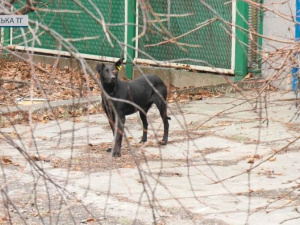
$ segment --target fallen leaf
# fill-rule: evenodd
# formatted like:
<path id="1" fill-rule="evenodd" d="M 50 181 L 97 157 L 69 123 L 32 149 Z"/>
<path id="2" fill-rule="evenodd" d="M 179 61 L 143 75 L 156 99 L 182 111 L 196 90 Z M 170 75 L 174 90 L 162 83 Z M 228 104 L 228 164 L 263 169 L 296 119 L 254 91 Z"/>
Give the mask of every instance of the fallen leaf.
<path id="1" fill-rule="evenodd" d="M 88 222 L 95 222 L 97 220 L 94 218 L 89 218 L 85 220 Z"/>
<path id="2" fill-rule="evenodd" d="M 202 96 L 199 95 L 198 97 L 197 95 L 193 97 L 193 100 L 203 100 Z"/>
<path id="3" fill-rule="evenodd" d="M 93 109 L 92 107 L 89 111 L 89 114 L 95 114 L 96 110 L 94 106 Z"/>
<path id="4" fill-rule="evenodd" d="M 244 80 L 249 79 L 254 75 L 252 73 L 248 73 L 245 77 Z"/>
<path id="5" fill-rule="evenodd" d="M 247 162 L 248 163 L 253 164 L 254 162 L 254 158 L 249 158 Z"/>
<path id="6" fill-rule="evenodd" d="M 124 165 L 123 168 L 134 168 L 134 165 L 133 165 L 127 164 L 129 165 Z"/>
<path id="7" fill-rule="evenodd" d="M 0 222 L 3 221 L 8 221 L 8 218 L 6 217 L 2 217 L 0 220 Z"/>
<path id="8" fill-rule="evenodd" d="M 190 101 L 189 99 L 182 99 L 178 102 L 182 103 L 186 103 Z"/>
<path id="9" fill-rule="evenodd" d="M 10 158 L 6 156 L 2 156 L 1 158 L 3 162 L 3 163 L 8 165 L 9 164 L 13 164 L 13 162 Z"/>
<path id="10" fill-rule="evenodd" d="M 79 166 L 75 166 L 74 169 L 76 171 L 81 171 L 83 169 Z"/>
<path id="11" fill-rule="evenodd" d="M 276 161 L 276 157 L 273 157 L 268 160 L 272 162 Z"/>
<path id="12" fill-rule="evenodd" d="M 49 162 L 50 160 L 45 157 L 46 156 L 40 155 L 34 154 L 36 155 L 31 155 L 30 158 L 35 161 L 42 161 Z"/>
<path id="13" fill-rule="evenodd" d="M 138 179 L 137 182 L 139 183 L 143 183 L 145 182 L 140 179 Z"/>
<path id="14" fill-rule="evenodd" d="M 6 91 L 10 91 L 13 90 L 17 88 L 17 85 L 14 83 L 6 83 L 2 86 Z"/>

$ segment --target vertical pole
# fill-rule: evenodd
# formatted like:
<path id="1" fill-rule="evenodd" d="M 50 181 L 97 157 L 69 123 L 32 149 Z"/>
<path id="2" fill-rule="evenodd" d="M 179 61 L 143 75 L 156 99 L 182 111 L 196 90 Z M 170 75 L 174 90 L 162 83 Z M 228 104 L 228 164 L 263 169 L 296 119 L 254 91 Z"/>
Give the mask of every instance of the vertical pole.
<path id="1" fill-rule="evenodd" d="M 248 71 L 248 58 L 247 60 L 248 52 L 248 17 L 249 7 L 248 3 L 247 3 L 242 0 L 237 0 L 236 4 L 237 8 L 236 13 L 236 39 L 235 60 L 235 81 L 239 81 L 241 80 L 247 75 Z"/>
<path id="2" fill-rule="evenodd" d="M 249 24 L 251 24 L 251 30 L 254 30 L 257 34 L 253 33 L 252 36 L 253 36 L 251 41 L 249 41 L 249 45 L 248 49 L 250 49 L 248 56 L 248 72 L 256 73 L 257 74 L 261 74 L 261 69 L 262 59 L 261 54 L 262 48 L 262 44 L 263 22 L 263 17 L 264 15 L 263 10 L 261 6 L 263 4 L 263 0 L 253 0 L 259 6 L 251 6 L 251 9 L 249 7 L 249 11 L 251 10 L 251 13 L 249 12 Z"/>
<path id="3" fill-rule="evenodd" d="M 296 16 L 295 33 L 295 41 L 298 42 L 299 42 L 300 38 L 300 0 L 296 0 Z M 295 91 L 299 88 L 299 77 L 298 73 L 299 71 L 299 66 L 297 63 L 294 68 L 292 70 L 293 81 L 292 84 L 292 90 Z M 296 55 L 297 61 L 299 61 L 299 55 Z"/>
<path id="4" fill-rule="evenodd" d="M 1 43 L 2 51 L 1 53 L 2 57 L 6 57 L 7 53 L 9 53 L 5 49 L 6 46 L 10 45 L 11 39 L 11 29 L 13 28 L 6 27 L 2 27 L 1 30 Z"/>
<path id="5" fill-rule="evenodd" d="M 135 41 L 132 40 L 136 37 L 136 25 L 135 27 L 136 21 L 136 0 L 127 0 L 127 37 L 124 38 L 127 40 L 127 53 L 125 53 L 126 55 L 126 76 L 128 79 L 132 79 L 133 75 L 133 61 L 135 57 Z"/>
<path id="6" fill-rule="evenodd" d="M 260 74 L 261 72 L 262 61 L 262 57 L 261 53 L 262 51 L 262 47 L 263 37 L 262 39 L 263 31 L 263 24 L 264 16 L 264 12 L 261 6 L 259 9 L 259 34 L 261 35 L 258 40 L 259 40 L 258 45 L 259 49 L 258 49 L 260 54 L 258 56 L 258 68 Z M 260 0 L 260 4 L 264 4 L 264 0 Z"/>

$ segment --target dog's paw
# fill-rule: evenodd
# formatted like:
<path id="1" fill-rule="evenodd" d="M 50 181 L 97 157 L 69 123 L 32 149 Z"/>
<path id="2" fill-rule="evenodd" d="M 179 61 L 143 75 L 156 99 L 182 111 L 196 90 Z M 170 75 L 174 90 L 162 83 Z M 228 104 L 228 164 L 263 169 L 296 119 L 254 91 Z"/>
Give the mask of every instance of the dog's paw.
<path id="1" fill-rule="evenodd" d="M 121 153 L 119 152 L 113 152 L 112 156 L 113 154 L 113 157 L 121 157 Z"/>
<path id="2" fill-rule="evenodd" d="M 167 145 L 167 141 L 162 140 L 162 141 L 157 142 L 161 145 Z"/>
<path id="3" fill-rule="evenodd" d="M 147 142 L 147 140 L 143 140 L 143 139 L 138 143 L 143 143 Z"/>
<path id="4" fill-rule="evenodd" d="M 107 152 L 111 152 L 112 150 L 112 148 L 109 148 L 105 151 Z"/>

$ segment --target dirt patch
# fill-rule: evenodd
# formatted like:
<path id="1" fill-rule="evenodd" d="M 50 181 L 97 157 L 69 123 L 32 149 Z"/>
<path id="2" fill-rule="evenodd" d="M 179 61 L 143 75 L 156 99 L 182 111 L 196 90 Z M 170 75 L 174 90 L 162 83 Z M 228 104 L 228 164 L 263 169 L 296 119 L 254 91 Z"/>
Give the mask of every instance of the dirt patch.
<path id="1" fill-rule="evenodd" d="M 206 148 L 202 150 L 196 150 L 195 153 L 201 153 L 202 155 L 206 155 L 218 152 L 225 151 L 226 151 L 226 149 L 220 148 L 216 148 L 210 147 L 212 148 Z"/>
<path id="2" fill-rule="evenodd" d="M 207 131 L 209 132 L 186 131 L 182 130 L 184 131 L 170 131 L 169 133 L 169 137 L 178 137 L 176 138 L 172 138 L 172 140 L 169 140 L 168 143 L 171 144 L 177 143 L 185 141 L 192 141 L 197 139 L 200 138 L 211 135 L 214 133 L 212 132 Z"/>
<path id="3" fill-rule="evenodd" d="M 300 152 L 300 147 L 290 147 L 282 151 L 277 152 L 278 151 L 276 151 L 279 156 L 280 155 L 285 154 L 289 152 Z"/>
<path id="4" fill-rule="evenodd" d="M 92 145 L 80 147 L 82 150 L 82 155 L 73 157 L 69 159 L 56 158 L 52 158 L 50 162 L 53 167 L 58 168 L 56 167 L 68 169 L 76 171 L 93 172 L 99 172 L 108 171 L 113 169 L 126 168 L 134 168 L 138 164 L 147 161 L 156 159 L 159 157 L 152 155 L 147 155 L 147 158 L 143 151 L 135 150 L 136 148 L 134 145 L 131 149 L 126 145 L 122 145 L 122 157 L 116 158 L 112 157 L 110 152 L 107 152 L 107 149 L 111 146 L 110 142 L 106 142 L 96 145 Z M 140 143 L 139 146 L 143 146 Z"/>
<path id="5" fill-rule="evenodd" d="M 210 161 L 206 160 L 193 160 L 192 163 L 193 166 L 201 166 L 205 165 L 212 166 L 221 166 L 225 167 L 229 166 L 236 165 L 241 161 L 243 160 L 241 159 L 236 159 L 234 160 L 208 160 Z"/>
<path id="6" fill-rule="evenodd" d="M 300 131 L 300 123 L 287 123 L 286 126 L 289 131 L 293 131 L 299 133 Z"/>
<path id="7" fill-rule="evenodd" d="M 162 172 L 154 173 L 157 175 L 161 177 L 181 177 L 183 176 L 182 173 L 177 172 L 173 172 L 163 171 Z"/>
<path id="8" fill-rule="evenodd" d="M 96 224 L 106 224 L 110 225 L 117 224 L 132 224 L 143 225 L 144 223 L 138 220 L 133 220 L 123 217 L 118 217 L 106 215 L 104 218 L 103 212 L 93 205 L 91 204 L 87 205 L 83 205 L 80 200 L 73 198 L 72 200 L 68 199 L 68 202 L 64 201 L 62 196 L 58 195 L 52 195 L 51 197 L 44 195 L 39 195 L 39 197 L 35 199 L 33 198 L 28 198 L 26 193 L 23 193 L 23 196 L 18 197 L 17 205 L 19 212 L 11 206 L 5 207 L 6 206 L 0 207 L 0 224 L 6 225 L 10 224 L 21 225 L 25 222 L 20 218 L 19 211 L 23 218 L 28 224 L 35 225 L 40 225 L 42 220 L 44 224 L 53 224 L 55 220 L 57 222 L 54 224 L 87 224 L 91 225 Z M 8 210 L 10 213 L 6 213 Z"/>
<path id="9" fill-rule="evenodd" d="M 267 210 L 268 206 L 272 207 L 272 203 L 275 203 L 275 205 L 277 201 L 288 201 L 290 205 L 294 205 L 297 206 L 300 204 L 299 195 L 299 185 L 296 186 L 291 188 L 272 190 L 259 189 L 257 190 L 250 190 L 249 192 L 237 193 L 237 195 L 249 196 L 250 195 L 252 197 L 260 197 L 265 198 L 270 200 L 268 205 L 266 205 L 266 206 L 262 208 Z"/>
<path id="10" fill-rule="evenodd" d="M 209 225 L 228 225 L 228 224 L 221 220 L 215 219 L 208 219 L 204 218 L 202 214 L 194 213 L 193 213 L 186 209 L 182 208 L 166 208 L 168 209 L 163 209 L 164 215 L 163 214 L 162 224 L 172 224 L 172 221 L 176 221 L 178 224 L 178 221 L 182 221 L 184 225 L 187 222 L 185 221 L 190 221 L 194 223 L 194 224 Z"/>
<path id="11" fill-rule="evenodd" d="M 225 136 L 224 138 L 228 139 L 228 140 L 237 142 L 245 144 L 255 144 L 259 143 L 259 140 L 255 140 L 245 136 L 235 135 L 231 135 L 233 136 Z"/>
<path id="12" fill-rule="evenodd" d="M 49 159 L 47 158 L 42 161 L 50 162 L 53 167 L 57 168 L 63 168 L 72 170 L 76 171 L 93 172 L 97 172 L 108 171 L 113 169 L 124 168 L 134 168 L 138 164 L 143 163 L 149 161 L 159 161 L 161 160 L 160 156 L 146 153 L 142 148 L 149 147 L 153 147 L 158 148 L 162 146 L 156 141 L 151 141 L 155 138 L 151 135 L 149 138 L 150 140 L 145 143 L 131 143 L 132 137 L 127 138 L 130 143 L 131 147 L 130 149 L 126 140 L 123 141 L 122 146 L 122 156 L 119 158 L 115 158 L 111 157 L 111 153 L 106 150 L 111 147 L 112 142 L 103 142 L 99 144 L 93 145 L 92 144 L 85 146 L 75 146 L 76 150 L 79 150 L 83 154 L 75 156 L 71 158 L 65 159 L 57 157 Z M 192 140 L 207 135 L 207 132 L 189 132 L 189 136 L 178 138 L 168 142 L 169 144 L 182 142 L 183 141 Z M 182 131 L 181 133 L 184 135 L 186 132 Z M 173 136 L 178 136 L 176 131 L 173 132 L 177 134 Z M 162 176 L 167 176 L 167 174 L 162 174 Z M 169 134 L 172 135 L 173 131 Z"/>

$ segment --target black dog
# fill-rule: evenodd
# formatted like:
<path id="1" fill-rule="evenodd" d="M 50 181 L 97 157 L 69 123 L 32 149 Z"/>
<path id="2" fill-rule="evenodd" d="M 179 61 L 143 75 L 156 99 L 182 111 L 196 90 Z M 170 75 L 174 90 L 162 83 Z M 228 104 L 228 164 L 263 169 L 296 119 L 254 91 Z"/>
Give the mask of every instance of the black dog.
<path id="1" fill-rule="evenodd" d="M 125 116 L 138 111 L 143 124 L 143 134 L 141 142 L 147 142 L 147 132 L 148 124 L 146 114 L 153 103 L 156 105 L 159 110 L 164 126 L 164 132 L 162 140 L 159 144 L 166 145 L 168 141 L 168 136 L 169 126 L 167 114 L 167 108 L 166 104 L 167 90 L 166 86 L 158 76 L 150 75 L 142 76 L 130 82 L 118 80 L 118 73 L 124 60 L 121 59 L 111 66 L 107 66 L 101 63 L 96 66 L 96 70 L 100 76 L 100 80 L 104 90 L 102 93 L 102 106 L 109 120 L 109 123 L 115 137 L 115 140 L 112 153 L 114 157 L 121 157 L 121 146 L 125 121 Z M 104 92 L 104 91 L 114 99 L 108 100 Z"/>

